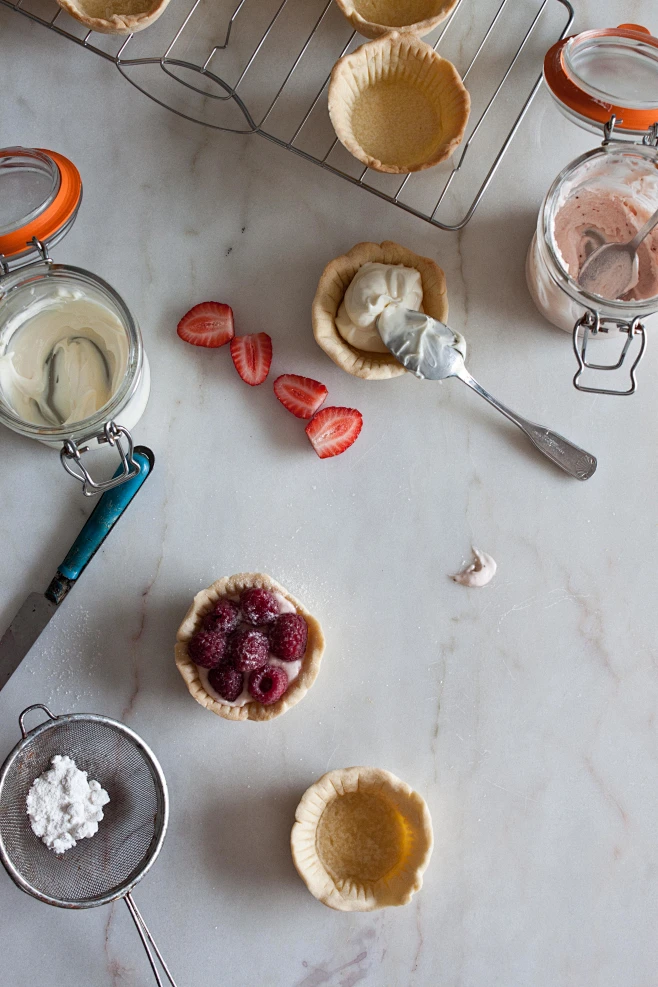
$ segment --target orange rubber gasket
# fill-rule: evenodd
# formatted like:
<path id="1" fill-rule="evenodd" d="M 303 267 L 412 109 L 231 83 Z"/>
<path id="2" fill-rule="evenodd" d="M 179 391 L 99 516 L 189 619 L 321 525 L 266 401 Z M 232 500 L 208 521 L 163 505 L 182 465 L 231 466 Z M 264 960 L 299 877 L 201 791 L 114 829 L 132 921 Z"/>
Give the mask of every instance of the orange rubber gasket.
<path id="1" fill-rule="evenodd" d="M 60 175 L 60 187 L 52 203 L 38 216 L 26 225 L 0 237 L 0 254 L 9 257 L 25 252 L 27 244 L 35 237 L 42 242 L 46 242 L 65 225 L 77 209 L 81 199 L 82 185 L 80 174 L 74 164 L 65 157 L 55 152 L 39 148 L 38 150 L 50 157 L 57 165 Z"/>
<path id="2" fill-rule="evenodd" d="M 658 109 L 641 110 L 629 108 L 597 100 L 581 89 L 568 77 L 564 63 L 563 49 L 571 38 L 566 38 L 559 41 L 548 50 L 544 62 L 544 73 L 545 81 L 556 98 L 563 104 L 591 121 L 605 124 L 613 114 L 617 117 L 616 128 L 636 132 L 648 130 L 650 126 L 658 120 Z M 658 39 L 653 38 L 647 30 L 639 25 L 622 25 L 618 28 L 585 32 L 593 36 L 604 37 L 609 36 L 624 37 L 650 44 L 658 49 Z"/>

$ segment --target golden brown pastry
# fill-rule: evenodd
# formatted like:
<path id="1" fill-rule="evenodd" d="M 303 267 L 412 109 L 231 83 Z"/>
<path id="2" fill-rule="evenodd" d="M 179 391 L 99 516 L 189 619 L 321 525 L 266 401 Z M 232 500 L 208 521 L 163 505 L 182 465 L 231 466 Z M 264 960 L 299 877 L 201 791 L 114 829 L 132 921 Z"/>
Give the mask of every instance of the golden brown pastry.
<path id="1" fill-rule="evenodd" d="M 433 843 L 431 819 L 425 800 L 404 782 L 386 770 L 369 767 L 353 767 L 331 771 L 324 775 L 306 791 L 297 808 L 291 835 L 291 849 L 295 867 L 311 893 L 325 905 L 341 911 L 366 911 L 407 904 L 422 885 L 422 875 L 430 859 Z"/>
<path id="2" fill-rule="evenodd" d="M 448 158 L 461 142 L 467 125 L 470 109 L 470 97 L 452 63 L 438 55 L 431 47 L 412 35 L 392 32 L 366 44 L 338 60 L 332 71 L 328 96 L 329 113 L 337 136 L 347 150 L 371 169 L 383 172 L 404 174 L 429 168 Z"/>
<path id="3" fill-rule="evenodd" d="M 125 35 L 141 31 L 158 19 L 165 9 L 170 0 L 57 0 L 61 8 L 92 31 L 108 34 Z"/>
<path id="4" fill-rule="evenodd" d="M 365 37 L 374 39 L 394 29 L 403 32 L 409 32 L 421 37 L 429 33 L 450 14 L 459 0 L 336 0 L 339 7 L 357 32 Z"/>

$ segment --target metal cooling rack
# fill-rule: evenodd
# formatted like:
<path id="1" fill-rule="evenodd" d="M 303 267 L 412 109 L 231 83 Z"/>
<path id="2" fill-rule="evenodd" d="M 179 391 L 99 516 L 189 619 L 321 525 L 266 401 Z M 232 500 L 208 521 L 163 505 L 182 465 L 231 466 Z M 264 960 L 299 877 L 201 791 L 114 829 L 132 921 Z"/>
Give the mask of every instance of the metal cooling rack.
<path id="1" fill-rule="evenodd" d="M 326 96 L 331 68 L 339 57 L 363 43 L 331 0 L 238 0 L 195 0 L 172 0 L 160 20 L 141 33 L 122 38 L 89 32 L 51 0 L 0 0 L 3 4 L 110 61 L 134 85 L 154 101 L 185 118 L 229 133 L 258 134 L 443 230 L 460 230 L 470 220 L 502 161 L 542 81 L 538 70 L 548 47 L 567 32 L 575 16 L 570 0 L 461 0 L 449 18 L 425 40 L 457 66 L 471 94 L 472 111 L 464 143 L 451 160 L 426 171 L 402 177 L 375 173 L 350 156 L 336 139 L 328 117 Z"/>

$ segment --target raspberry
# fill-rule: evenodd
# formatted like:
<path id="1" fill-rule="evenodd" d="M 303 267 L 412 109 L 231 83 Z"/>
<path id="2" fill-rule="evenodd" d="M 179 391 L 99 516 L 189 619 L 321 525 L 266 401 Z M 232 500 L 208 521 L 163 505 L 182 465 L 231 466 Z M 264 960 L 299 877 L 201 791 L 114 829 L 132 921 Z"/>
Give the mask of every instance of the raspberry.
<path id="1" fill-rule="evenodd" d="M 269 644 L 266 634 L 256 628 L 242 627 L 233 634 L 229 642 L 229 653 L 232 664 L 239 672 L 246 672 L 260 668 L 268 662 Z"/>
<path id="2" fill-rule="evenodd" d="M 279 616 L 269 630 L 270 650 L 273 655 L 285 661 L 293 661 L 303 656 L 306 649 L 308 629 L 305 619 L 301 615 L 290 613 L 284 613 Z"/>
<path id="3" fill-rule="evenodd" d="M 243 674 L 227 664 L 211 670 L 208 675 L 208 681 L 211 686 L 221 697 L 230 702 L 235 701 L 240 695 L 243 690 Z"/>
<path id="4" fill-rule="evenodd" d="M 218 666 L 222 661 L 226 652 L 226 638 L 220 630 L 199 630 L 188 643 L 188 654 L 194 663 L 208 669 Z"/>
<path id="5" fill-rule="evenodd" d="M 265 705 L 269 705 L 277 701 L 285 692 L 288 686 L 288 678 L 284 669 L 278 666 L 267 665 L 250 673 L 248 681 L 248 690 L 253 699 Z"/>
<path id="6" fill-rule="evenodd" d="M 218 630 L 227 635 L 236 628 L 240 620 L 240 612 L 237 604 L 227 599 L 220 599 L 215 605 L 211 611 L 204 616 L 203 621 L 203 627 L 208 630 Z"/>
<path id="7" fill-rule="evenodd" d="M 269 623 L 275 620 L 279 613 L 279 607 L 274 595 L 267 590 L 259 588 L 252 588 L 244 591 L 241 596 L 240 603 L 244 619 L 249 623 L 255 625 Z"/>

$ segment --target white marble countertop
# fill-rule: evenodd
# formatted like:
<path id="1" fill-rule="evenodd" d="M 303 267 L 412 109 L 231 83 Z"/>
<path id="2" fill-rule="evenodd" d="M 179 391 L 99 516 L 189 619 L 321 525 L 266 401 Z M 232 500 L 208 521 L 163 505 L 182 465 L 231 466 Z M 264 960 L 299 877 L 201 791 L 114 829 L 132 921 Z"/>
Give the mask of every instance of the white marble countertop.
<path id="1" fill-rule="evenodd" d="M 171 824 L 161 856 L 135 895 L 181 986 L 355 987 L 653 987 L 658 966 L 656 860 L 658 654 L 655 631 L 657 348 L 650 344 L 635 397 L 623 400 L 576 393 L 570 338 L 542 321 L 525 290 L 523 266 L 539 203 L 557 170 L 596 140 L 565 122 L 542 90 L 507 160 L 472 222 L 459 235 L 441 232 L 258 138 L 224 136 L 177 118 L 132 89 L 111 65 L 0 7 L 3 76 L 2 143 L 49 147 L 68 155 L 81 169 L 86 195 L 75 228 L 57 249 L 57 259 L 96 270 L 120 291 L 142 325 L 153 374 L 152 399 L 135 435 L 156 453 L 155 473 L 0 697 L 0 750 L 8 752 L 18 739 L 17 714 L 30 703 L 45 701 L 55 712 L 96 711 L 121 719 L 143 736 L 162 762 L 171 793 Z M 599 471 L 586 485 L 564 478 L 463 387 L 422 385 L 410 378 L 374 384 L 350 378 L 329 362 L 311 338 L 309 308 L 323 264 L 360 240 L 387 237 L 434 257 L 447 271 L 452 321 L 469 337 L 472 372 L 513 407 L 567 434 L 599 456 Z M 329 643 L 319 679 L 302 704 L 271 724 L 236 724 L 216 718 L 192 701 L 173 663 L 174 633 L 193 594 L 223 574 L 262 569 L 280 580 L 322 619 Z M 435 848 L 422 890 L 408 907 L 358 915 L 334 913 L 312 899 L 294 871 L 287 843 L 295 806 L 304 789 L 327 769 L 355 764 L 381 765 L 401 776 L 427 798 L 435 828 Z M 68 913 L 31 900 L 0 873 L 4 986 L 150 984 L 145 957 L 124 905 Z M 44 589 L 90 509 L 51 451 L 4 430 L 1 437 L 0 627 L 5 627 L 29 591 Z M 273 375 L 290 370 L 324 380 L 334 403 L 359 407 L 366 423 L 355 447 L 337 460 L 320 462 L 310 450 L 301 425 L 276 404 L 269 384 L 249 391 L 234 372 L 226 351 L 204 352 L 181 344 L 174 329 L 183 311 L 208 297 L 231 302 L 240 332 L 268 331 L 274 340 Z M 658 30 L 651 0 L 578 2 L 578 28 L 643 20 Z M 469 591 L 447 579 L 468 558 L 472 542 L 498 559 L 498 576 L 487 589 Z"/>

